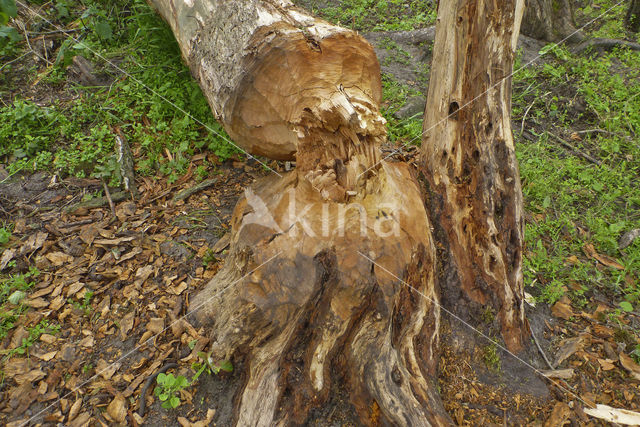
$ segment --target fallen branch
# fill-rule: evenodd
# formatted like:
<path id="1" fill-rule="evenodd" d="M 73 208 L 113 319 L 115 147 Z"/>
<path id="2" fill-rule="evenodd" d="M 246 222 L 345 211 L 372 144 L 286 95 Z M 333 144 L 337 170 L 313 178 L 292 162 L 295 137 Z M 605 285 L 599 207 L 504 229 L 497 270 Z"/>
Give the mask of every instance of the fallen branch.
<path id="1" fill-rule="evenodd" d="M 72 213 L 80 209 L 93 209 L 106 206 L 109 204 L 109 200 L 105 196 L 96 198 L 75 204 L 64 209 L 65 213 Z M 127 193 L 123 191 L 111 194 L 110 193 L 111 201 L 116 203 L 123 201 L 127 199 Z"/>
<path id="2" fill-rule="evenodd" d="M 601 161 L 598 160 L 588 154 L 581 151 L 561 138 L 552 133 L 548 132 L 546 133 L 551 136 L 566 148 L 570 149 L 572 151 L 579 156 L 599 166 L 601 165 Z"/>
<path id="3" fill-rule="evenodd" d="M 577 45 L 571 49 L 573 53 L 581 53 L 585 51 L 590 47 L 595 49 L 599 51 L 606 50 L 610 50 L 616 47 L 627 47 L 633 50 L 640 51 L 640 44 L 623 40 L 602 38 L 593 38 L 585 41 Z"/>
<path id="4" fill-rule="evenodd" d="M 186 199 L 192 195 L 196 193 L 206 189 L 218 183 L 219 179 L 214 177 L 213 179 L 209 179 L 202 182 L 190 188 L 188 188 L 179 192 L 173 197 L 173 201 L 175 202 Z"/>

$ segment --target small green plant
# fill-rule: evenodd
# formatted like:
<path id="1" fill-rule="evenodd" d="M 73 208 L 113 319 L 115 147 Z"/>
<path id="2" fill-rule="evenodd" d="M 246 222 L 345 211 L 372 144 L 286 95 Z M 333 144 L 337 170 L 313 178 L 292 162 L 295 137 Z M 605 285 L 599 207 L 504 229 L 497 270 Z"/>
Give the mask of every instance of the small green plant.
<path id="1" fill-rule="evenodd" d="M 203 362 L 193 362 L 192 367 L 196 372 L 192 379 L 192 384 L 196 381 L 202 373 L 206 371 L 209 374 L 215 374 L 217 375 L 220 371 L 231 372 L 233 371 L 233 367 L 230 361 L 226 360 L 216 364 L 211 355 L 204 352 L 198 352 L 198 356 Z"/>
<path id="2" fill-rule="evenodd" d="M 15 18 L 17 15 L 17 9 L 15 0 L 0 0 L 0 50 L 10 43 L 18 41 L 22 38 L 15 28 L 7 26 L 10 18 Z"/>
<path id="3" fill-rule="evenodd" d="M 4 360 L 6 360 L 17 354 L 21 355 L 28 354 L 30 347 L 39 339 L 42 334 L 46 333 L 57 334 L 60 330 L 60 325 L 50 325 L 48 319 L 43 319 L 33 327 L 27 328 L 28 336 L 22 339 L 20 346 L 7 350 Z"/>
<path id="4" fill-rule="evenodd" d="M 69 301 L 73 306 L 82 311 L 85 315 L 89 316 L 91 312 L 91 302 L 93 295 L 93 291 L 87 291 L 82 298 L 82 300 L 77 300 L 69 299 Z"/>
<path id="5" fill-rule="evenodd" d="M 633 351 L 631 351 L 630 355 L 635 361 L 635 362 L 640 364 L 640 344 L 636 344 L 636 345 Z"/>
<path id="6" fill-rule="evenodd" d="M 1 228 L 0 229 L 0 246 L 6 245 L 9 241 L 10 238 L 12 234 L 11 231 L 4 227 L 3 227 Z"/>
<path id="7" fill-rule="evenodd" d="M 218 261 L 218 260 L 215 253 L 212 249 L 208 249 L 205 253 L 202 260 L 204 267 L 208 267 L 209 265 L 214 263 Z"/>
<path id="8" fill-rule="evenodd" d="M 180 391 L 190 385 L 190 384 L 187 378 L 181 375 L 176 377 L 172 374 L 160 373 L 156 379 L 158 386 L 155 387 L 154 394 L 163 402 L 161 406 L 166 409 L 174 409 L 180 405 L 180 399 L 179 395 Z"/>
<path id="9" fill-rule="evenodd" d="M 487 368 L 491 371 L 495 373 L 500 372 L 501 368 L 501 361 L 497 350 L 497 346 L 495 344 L 491 344 L 483 348 L 482 353 L 483 359 Z"/>

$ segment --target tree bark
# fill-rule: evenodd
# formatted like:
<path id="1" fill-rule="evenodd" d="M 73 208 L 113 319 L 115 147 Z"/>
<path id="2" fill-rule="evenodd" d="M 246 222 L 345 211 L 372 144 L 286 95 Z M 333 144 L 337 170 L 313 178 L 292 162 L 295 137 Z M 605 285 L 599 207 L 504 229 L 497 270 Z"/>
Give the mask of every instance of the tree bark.
<path id="1" fill-rule="evenodd" d="M 581 41 L 585 37 L 582 33 L 576 29 L 574 18 L 572 5 L 570 0 L 526 0 L 521 32 L 530 37 L 551 42 L 555 42 L 567 39 L 566 41 L 570 43 L 576 43 Z"/>
<path id="2" fill-rule="evenodd" d="M 235 422 L 239 425 L 284 425 L 304 422 L 311 408 L 327 401 L 332 383 L 339 382 L 364 424 L 375 424 L 371 408 L 378 407 L 384 420 L 394 424 L 437 425 L 450 423 L 435 386 L 439 308 L 435 286 L 435 246 L 417 182 L 407 164 L 380 162 L 380 143 L 386 139 L 385 122 L 379 111 L 381 92 L 379 64 L 371 46 L 357 34 L 309 16 L 286 1 L 151 0 L 174 31 L 186 61 L 226 131 L 248 152 L 277 159 L 296 159 L 296 170 L 279 178 L 274 175 L 256 183 L 237 204 L 232 221 L 231 249 L 223 268 L 191 302 L 192 315 L 210 330 L 212 358 L 243 360 L 248 367 L 244 385 L 235 400 Z"/>
<path id="3" fill-rule="evenodd" d="M 346 394 L 364 425 L 451 425 L 436 389 L 440 309 L 437 285 L 439 263 L 432 229 L 442 226 L 430 223 L 418 181 L 407 163 L 380 161 L 380 145 L 386 138 L 385 122 L 379 111 L 381 92 L 379 64 L 370 45 L 357 34 L 312 17 L 285 0 L 149 0 L 174 30 L 184 57 L 216 115 L 231 137 L 249 153 L 277 159 L 296 159 L 297 169 L 282 176 L 270 175 L 247 189 L 234 210 L 229 254 L 220 272 L 191 301 L 189 314 L 209 331 L 212 359 L 241 361 L 245 368 L 241 387 L 234 399 L 235 425 L 284 425 L 305 423 L 311 409 L 326 402 L 335 384 Z M 433 199 L 440 202 L 441 221 L 463 288 L 471 302 L 492 304 L 500 313 L 507 343 L 513 349 L 521 348 L 527 326 L 522 312 L 522 201 L 509 124 L 510 80 L 498 81 L 510 72 L 522 9 L 507 1 L 445 0 L 440 2 L 433 71 L 427 124 L 452 108 L 458 111 L 457 121 L 440 128 L 446 137 L 427 132 L 425 155 Z M 500 84 L 468 112 L 462 107 L 472 93 L 488 87 L 490 81 Z"/>
<path id="4" fill-rule="evenodd" d="M 492 307 L 497 311 L 504 340 L 510 350 L 517 351 L 522 349 L 529 330 L 524 314 L 522 262 L 523 229 L 521 188 L 510 122 L 511 100 L 511 76 L 523 5 L 523 1 L 452 0 L 440 2 L 438 14 L 439 23 L 433 48 L 433 63 L 423 126 L 422 156 L 425 175 L 430 185 L 432 218 L 439 218 L 457 279 L 469 303 L 477 308 L 472 310 L 460 301 L 452 308 L 461 316 L 477 323 L 468 313 L 476 312 L 482 307 Z M 452 283 L 443 284 L 443 292 L 452 287 Z"/>
<path id="5" fill-rule="evenodd" d="M 625 22 L 628 29 L 633 32 L 640 32 L 640 0 L 631 0 L 625 19 Z"/>

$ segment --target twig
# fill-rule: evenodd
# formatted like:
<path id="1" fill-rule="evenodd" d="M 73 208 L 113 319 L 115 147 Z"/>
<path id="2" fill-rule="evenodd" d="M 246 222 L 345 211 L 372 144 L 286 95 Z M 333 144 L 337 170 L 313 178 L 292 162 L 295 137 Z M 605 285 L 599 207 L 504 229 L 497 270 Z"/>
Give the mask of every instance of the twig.
<path id="1" fill-rule="evenodd" d="M 546 133 L 551 136 L 559 142 L 560 144 L 574 152 L 581 157 L 599 166 L 601 165 L 601 161 L 600 161 L 585 153 L 579 150 L 575 147 L 554 134 L 549 132 Z"/>
<path id="2" fill-rule="evenodd" d="M 603 133 L 612 135 L 616 135 L 615 133 L 608 131 L 600 129 L 588 129 L 586 130 L 578 131 L 574 132 L 577 134 L 596 133 Z"/>
<path id="3" fill-rule="evenodd" d="M 530 105 L 525 112 L 522 120 L 520 134 L 522 134 L 524 130 L 524 126 L 527 115 L 530 110 L 535 103 L 535 99 Z"/>
<path id="4" fill-rule="evenodd" d="M 217 177 L 212 179 L 206 180 L 198 184 L 193 187 L 183 190 L 176 194 L 173 199 L 174 202 L 185 199 L 198 192 L 208 188 L 218 183 L 219 179 Z"/>
<path id="5" fill-rule="evenodd" d="M 551 370 L 555 369 L 551 362 L 549 360 L 538 341 L 533 331 L 533 328 L 530 327 L 530 330 L 532 338 L 544 360 L 548 366 Z"/>
<path id="6" fill-rule="evenodd" d="M 105 193 L 105 197 L 107 198 L 110 208 L 114 217 L 116 217 L 116 215 L 115 206 L 105 180 L 103 179 L 102 181 Z"/>
<path id="7" fill-rule="evenodd" d="M 29 54 L 29 52 L 27 52 L 17 58 L 14 59 L 5 63 L 0 67 L 0 71 L 10 64 L 14 62 L 18 61 Z"/>
<path id="8" fill-rule="evenodd" d="M 21 27 L 25 37 L 25 40 L 31 52 L 39 58 L 44 61 L 50 66 L 54 64 L 48 60 L 49 59 L 44 58 L 35 51 L 31 45 L 29 40 L 28 33 L 24 24 L 18 23 L 18 26 Z M 43 43 L 43 48 L 45 51 L 45 55 L 46 53 L 46 45 L 45 47 Z"/>

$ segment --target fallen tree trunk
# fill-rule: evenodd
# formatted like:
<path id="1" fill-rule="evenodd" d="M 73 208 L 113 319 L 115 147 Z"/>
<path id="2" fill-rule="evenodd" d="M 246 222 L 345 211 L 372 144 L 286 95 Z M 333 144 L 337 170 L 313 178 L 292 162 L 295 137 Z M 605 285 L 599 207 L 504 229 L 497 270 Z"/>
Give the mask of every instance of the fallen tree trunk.
<path id="1" fill-rule="evenodd" d="M 283 0 L 150 0 L 175 32 L 185 59 L 220 122 L 236 142 L 250 153 L 278 159 L 296 159 L 297 169 L 282 176 L 273 175 L 255 183 L 238 203 L 233 214 L 229 254 L 223 268 L 191 301 L 190 314 L 209 330 L 213 360 L 231 359 L 244 365 L 243 385 L 234 398 L 234 422 L 238 425 L 284 425 L 305 423 L 311 409 L 325 403 L 336 383 L 355 408 L 362 424 L 443 425 L 452 423 L 441 404 L 436 385 L 440 307 L 438 301 L 436 248 L 421 189 L 408 164 L 380 161 L 380 145 L 386 138 L 385 122 L 379 111 L 381 94 L 379 64 L 370 45 L 355 33 L 314 18 Z M 472 235 L 489 241 L 476 249 L 489 249 L 499 266 L 479 264 L 469 268 L 459 256 L 462 286 L 474 299 L 496 305 L 504 317 L 509 345 L 516 349 L 525 335 L 521 306 L 521 202 L 515 166 L 507 142 L 481 150 L 483 159 L 488 149 L 504 155 L 493 163 L 500 188 L 513 186 L 513 191 L 504 190 L 502 230 L 513 231 L 511 237 L 492 246 L 496 237 L 480 225 L 474 226 Z M 462 68 L 454 72 L 477 73 L 460 81 L 474 81 L 497 64 L 496 54 L 508 55 L 500 65 L 510 66 L 515 45 L 509 32 L 518 26 L 521 10 L 501 0 L 491 27 L 499 46 L 481 61 L 479 68 Z M 474 30 L 460 34 L 459 47 L 468 48 L 463 37 L 476 36 L 492 3 L 448 0 L 439 4 L 447 26 L 454 25 L 445 9 L 457 10 Z M 509 138 L 508 81 L 489 96 L 497 96 L 494 137 Z M 479 294 L 468 284 L 481 279 L 489 284 Z M 452 254 L 473 246 L 469 239 L 459 248 L 451 244 Z M 441 182 L 432 181 L 433 189 L 451 195 Z M 481 200 L 476 211 L 478 225 L 482 220 Z M 501 288 L 492 281 L 502 278 L 508 281 Z M 479 174 L 489 180 L 492 171 Z M 438 30 L 441 39 L 448 30 Z"/>

